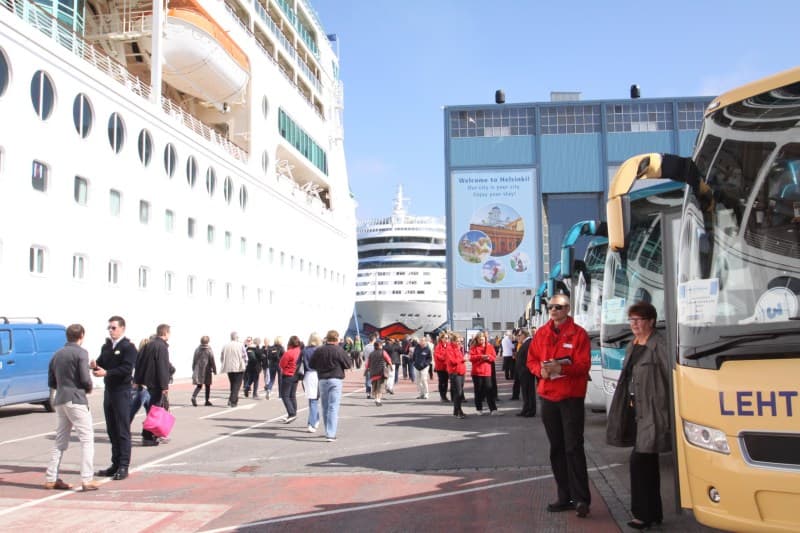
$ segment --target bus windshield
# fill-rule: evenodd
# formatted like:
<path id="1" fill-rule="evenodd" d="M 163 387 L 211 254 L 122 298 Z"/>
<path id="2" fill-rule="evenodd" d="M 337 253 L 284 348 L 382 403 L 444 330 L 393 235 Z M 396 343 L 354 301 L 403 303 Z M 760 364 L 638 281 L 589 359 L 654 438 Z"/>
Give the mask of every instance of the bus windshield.
<path id="1" fill-rule="evenodd" d="M 747 132 L 726 132 L 720 127 L 719 135 L 707 134 L 696 156 L 698 169 L 712 192 L 712 198 L 697 198 L 689 194 L 682 227 L 678 279 L 678 316 L 681 356 L 690 357 L 695 353 L 719 354 L 720 350 L 708 350 L 703 347 L 718 344 L 735 357 L 737 347 L 718 341 L 729 335 L 781 331 L 791 324 L 800 331 L 799 317 L 800 269 L 800 144 L 788 142 L 790 135 L 784 132 L 759 132 L 758 141 L 748 139 Z M 793 341 L 773 335 L 757 337 L 759 344 L 773 345 L 776 350 L 792 350 L 792 342 L 800 344 L 800 338 Z M 751 345 L 741 349 L 742 353 L 775 356 L 768 346 L 755 351 Z M 727 133 L 738 133 L 738 138 L 724 138 Z"/>
<path id="2" fill-rule="evenodd" d="M 603 282 L 605 267 L 605 260 L 608 246 L 606 238 L 599 238 L 588 246 L 585 256 L 585 269 L 576 271 L 575 292 L 575 303 L 574 318 L 576 322 L 589 332 L 599 332 L 601 320 L 601 307 Z"/>

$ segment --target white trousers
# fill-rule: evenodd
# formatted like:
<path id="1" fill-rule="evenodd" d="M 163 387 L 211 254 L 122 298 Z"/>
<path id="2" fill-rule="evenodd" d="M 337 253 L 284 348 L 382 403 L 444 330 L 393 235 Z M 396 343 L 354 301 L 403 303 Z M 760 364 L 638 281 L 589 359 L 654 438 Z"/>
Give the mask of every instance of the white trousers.
<path id="1" fill-rule="evenodd" d="M 71 432 L 74 427 L 81 445 L 81 481 L 86 482 L 92 481 L 94 475 L 93 468 L 94 442 L 93 421 L 88 405 L 75 404 L 68 402 L 64 404 L 55 406 L 58 422 L 55 439 L 50 461 L 46 473 L 46 482 L 55 482 L 58 478 L 58 474 L 64 451 L 68 448 Z"/>
<path id="2" fill-rule="evenodd" d="M 417 386 L 420 396 L 428 397 L 429 393 L 428 383 L 429 377 L 428 370 L 428 366 L 427 366 L 420 370 L 415 369 L 415 375 L 417 379 Z"/>

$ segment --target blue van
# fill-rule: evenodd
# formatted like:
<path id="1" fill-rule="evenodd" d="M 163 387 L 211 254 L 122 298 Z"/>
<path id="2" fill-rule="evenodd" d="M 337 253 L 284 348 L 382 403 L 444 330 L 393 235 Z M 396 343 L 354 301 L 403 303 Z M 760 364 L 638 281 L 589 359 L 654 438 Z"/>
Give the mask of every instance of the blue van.
<path id="1" fill-rule="evenodd" d="M 53 411 L 48 384 L 48 373 L 49 363 L 55 351 L 63 347 L 66 341 L 65 327 L 57 324 L 44 324 L 38 317 L 24 322 L 20 319 L 10 319 L 6 317 L 0 317 L 0 406 L 23 403 L 38 403 L 43 405 L 47 411 Z"/>

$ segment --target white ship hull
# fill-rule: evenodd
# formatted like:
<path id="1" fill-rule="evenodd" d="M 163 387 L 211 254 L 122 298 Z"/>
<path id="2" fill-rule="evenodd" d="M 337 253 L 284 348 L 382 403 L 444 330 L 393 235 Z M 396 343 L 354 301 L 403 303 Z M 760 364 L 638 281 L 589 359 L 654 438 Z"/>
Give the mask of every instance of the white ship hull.
<path id="1" fill-rule="evenodd" d="M 248 134 L 249 156 L 188 124 L 185 116 L 166 114 L 162 103 L 151 103 L 129 79 L 121 80 L 59 45 L 0 3 L 0 53 L 8 67 L 5 87 L 0 86 L 0 244 L 0 316 L 38 316 L 47 323 L 82 323 L 87 331 L 84 345 L 94 358 L 105 338 L 108 317 L 119 314 L 127 320 L 127 336 L 137 343 L 152 334 L 160 322 L 172 325 L 171 358 L 179 377 L 191 375 L 192 355 L 202 335 L 209 335 L 216 355 L 233 330 L 243 336 L 267 337 L 298 335 L 304 340 L 311 331 L 345 330 L 352 313 L 356 272 L 355 206 L 350 197 L 341 138 L 327 144 L 336 131 L 263 53 L 243 29 L 233 25 L 231 31 L 253 62 L 251 105 L 238 111 L 252 126 Z M 301 183 L 286 187 L 287 177 L 275 173 L 276 153 L 286 153 L 301 161 L 304 157 L 278 133 L 278 108 L 286 111 L 307 131 L 326 141 L 328 171 L 325 175 L 313 168 L 304 172 L 323 184 L 331 209 L 299 192 Z M 55 88 L 53 115 L 40 120 L 32 106 L 31 81 L 39 70 L 46 73 Z M 77 132 L 73 119 L 73 101 L 79 93 L 89 97 L 94 124 L 85 139 Z M 126 137 L 118 154 L 110 146 L 108 124 L 113 112 L 123 118 Z M 46 191 L 32 186 L 33 161 L 43 162 L 47 169 Z M 146 166 L 140 159 L 140 132 L 146 130 L 152 138 L 152 158 Z M 172 178 L 165 171 L 165 151 L 169 143 L 174 148 L 178 163 Z M 197 164 L 196 184 L 190 186 L 186 171 L 190 155 Z M 110 213 L 110 190 L 120 191 L 119 214 Z M 215 170 L 216 190 L 212 196 L 205 187 L 208 168 Z M 76 176 L 87 180 L 86 196 L 77 201 Z M 226 16 L 223 3 L 213 2 L 207 8 L 217 16 Z M 141 201 L 149 203 L 147 223 L 141 220 Z M 230 201 L 225 200 L 225 178 L 231 178 Z M 173 229 L 167 229 L 167 210 L 173 213 Z M 112 261 L 118 270 L 112 283 L 109 270 Z M 188 237 L 189 219 L 194 220 L 194 237 Z M 76 277 L 75 257 L 84 258 Z M 269 115 L 262 105 L 262 94 L 269 102 Z M 262 164 L 262 149 L 270 162 Z M 210 225 L 216 237 L 209 243 Z"/>
<path id="2" fill-rule="evenodd" d="M 421 335 L 435 330 L 446 322 L 446 301 L 390 301 L 361 301 L 356 304 L 356 315 L 358 319 L 360 332 L 367 336 L 375 332 L 380 336 Z"/>

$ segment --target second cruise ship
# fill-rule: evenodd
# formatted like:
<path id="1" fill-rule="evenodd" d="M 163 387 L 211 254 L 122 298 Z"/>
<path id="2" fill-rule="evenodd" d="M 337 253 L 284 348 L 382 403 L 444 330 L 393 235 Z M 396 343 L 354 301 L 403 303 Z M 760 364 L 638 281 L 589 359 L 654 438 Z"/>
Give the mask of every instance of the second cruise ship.
<path id="1" fill-rule="evenodd" d="M 361 221 L 357 225 L 358 253 L 358 271 L 356 285 L 355 320 L 350 331 L 365 336 L 375 333 L 382 337 L 402 337 L 409 334 L 419 335 L 434 331 L 446 324 L 446 231 L 444 217 L 412 216 L 407 214 L 402 189 L 399 185 L 394 202 L 392 216 Z"/>

